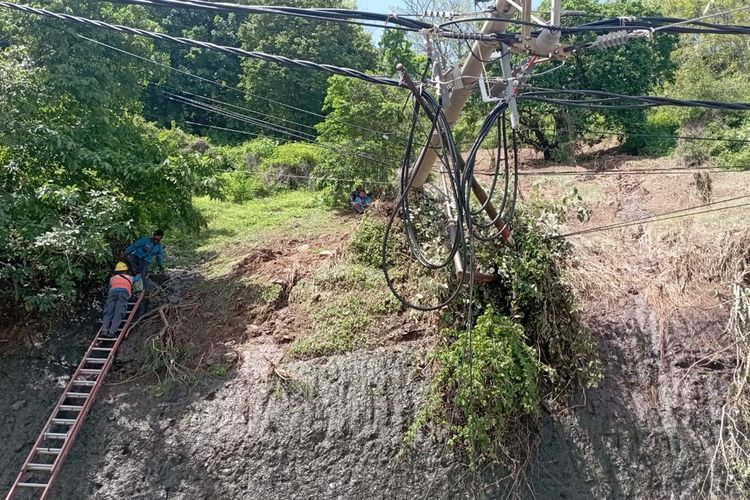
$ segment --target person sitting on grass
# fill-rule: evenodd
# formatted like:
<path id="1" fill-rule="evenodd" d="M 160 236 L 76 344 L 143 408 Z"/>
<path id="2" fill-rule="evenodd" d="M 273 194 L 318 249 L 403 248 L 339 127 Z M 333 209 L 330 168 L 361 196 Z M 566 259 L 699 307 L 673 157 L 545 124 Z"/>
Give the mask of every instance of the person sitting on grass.
<path id="1" fill-rule="evenodd" d="M 363 213 L 370 205 L 372 203 L 372 199 L 368 193 L 364 189 L 360 189 L 352 202 L 352 206 L 355 212 L 359 213 Z"/>
<path id="2" fill-rule="evenodd" d="M 106 301 L 104 307 L 101 335 L 108 338 L 114 338 L 125 314 L 128 302 L 132 292 L 133 278 L 128 273 L 128 266 L 123 262 L 118 262 L 115 267 L 115 272 L 109 281 L 109 288 Z"/>
<path id="3" fill-rule="evenodd" d="M 350 204 L 352 204 L 353 205 L 358 195 L 359 191 L 363 189 L 361 186 L 358 186 L 350 193 L 349 198 Z"/>

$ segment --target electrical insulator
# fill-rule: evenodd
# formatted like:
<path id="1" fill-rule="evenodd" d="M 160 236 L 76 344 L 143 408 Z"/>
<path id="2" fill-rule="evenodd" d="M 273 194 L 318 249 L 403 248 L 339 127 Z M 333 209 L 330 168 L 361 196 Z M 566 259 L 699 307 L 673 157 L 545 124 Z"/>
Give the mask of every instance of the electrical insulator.
<path id="1" fill-rule="evenodd" d="M 454 15 L 455 14 L 451 11 L 425 11 L 424 13 L 424 17 L 435 17 L 439 18 L 452 19 Z"/>
<path id="2" fill-rule="evenodd" d="M 561 33 L 558 31 L 552 32 L 548 29 L 544 28 L 536 39 L 536 52 L 540 54 L 549 54 L 553 52 L 559 42 Z"/>
<path id="3" fill-rule="evenodd" d="M 592 48 L 612 48 L 624 45 L 632 38 L 648 37 L 650 35 L 645 31 L 639 31 L 631 33 L 627 31 L 623 30 L 603 35 L 599 35 L 594 43 L 592 44 Z"/>
<path id="4" fill-rule="evenodd" d="M 621 45 L 625 45 L 629 40 L 628 36 L 628 32 L 624 30 L 597 36 L 596 41 L 592 45 L 593 47 L 598 48 L 613 48 Z"/>

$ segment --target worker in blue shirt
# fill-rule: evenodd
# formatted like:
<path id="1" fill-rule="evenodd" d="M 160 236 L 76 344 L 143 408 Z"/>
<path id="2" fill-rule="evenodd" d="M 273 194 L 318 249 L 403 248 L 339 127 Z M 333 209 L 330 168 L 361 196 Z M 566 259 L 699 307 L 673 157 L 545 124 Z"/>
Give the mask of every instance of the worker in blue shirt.
<path id="1" fill-rule="evenodd" d="M 161 242 L 164 232 L 160 229 L 155 231 L 152 237 L 142 237 L 126 248 L 125 253 L 126 261 L 134 274 L 139 274 L 142 278 L 147 276 L 153 259 L 155 257 L 160 271 L 164 271 L 163 250 Z"/>

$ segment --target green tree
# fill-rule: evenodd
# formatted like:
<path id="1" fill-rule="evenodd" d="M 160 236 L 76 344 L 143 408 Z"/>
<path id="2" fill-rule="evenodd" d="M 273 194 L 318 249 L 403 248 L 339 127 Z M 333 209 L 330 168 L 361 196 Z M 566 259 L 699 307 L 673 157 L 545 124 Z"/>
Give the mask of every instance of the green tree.
<path id="1" fill-rule="evenodd" d="M 580 89 L 606 91 L 632 95 L 644 95 L 660 89 L 661 85 L 673 77 L 675 66 L 669 57 L 676 44 L 676 37 L 661 34 L 650 41 L 635 40 L 622 47 L 573 54 L 564 65 L 555 71 L 533 79 L 534 86 L 555 89 Z M 636 154 L 646 145 L 643 138 L 634 134 L 641 134 L 647 126 L 647 113 L 641 109 L 605 111 L 578 109 L 534 103 L 521 107 L 522 123 L 528 129 L 522 133 L 523 140 L 544 152 L 545 158 L 550 159 L 555 152 L 564 154 L 563 146 L 592 130 L 605 128 L 623 131 L 625 149 Z M 563 24 L 580 24 L 600 19 L 629 15 L 660 15 L 657 10 L 646 7 L 640 0 L 632 1 L 619 0 L 603 3 L 592 0 L 570 0 L 565 3 L 565 9 L 584 11 L 588 14 L 583 18 L 564 18 Z M 591 40 L 593 36 L 588 34 L 565 39 L 573 44 Z"/>
<path id="2" fill-rule="evenodd" d="M 231 141 L 233 136 L 223 131 L 204 127 L 195 127 L 184 122 L 189 121 L 227 128 L 237 127 L 236 122 L 221 115 L 210 113 L 185 105 L 176 104 L 158 90 L 177 92 L 183 91 L 237 105 L 244 105 L 244 94 L 238 90 L 230 90 L 240 85 L 241 65 L 239 57 L 211 50 L 185 47 L 177 44 L 165 44 L 166 53 L 164 62 L 181 71 L 197 75 L 205 81 L 177 71 L 167 71 L 162 80 L 157 79 L 151 80 L 159 86 L 144 95 L 144 111 L 151 118 L 155 118 L 160 125 L 167 126 L 176 119 L 187 130 L 206 135 L 222 141 Z M 152 15 L 163 31 L 171 35 L 212 42 L 220 45 L 239 46 L 237 33 L 241 24 L 235 13 L 221 14 L 191 9 L 172 9 L 165 17 L 163 8 L 155 8 Z M 205 80 L 219 82 L 223 87 L 210 82 Z"/>
<path id="3" fill-rule="evenodd" d="M 347 24 L 327 22 L 284 16 L 263 16 L 250 16 L 240 29 L 239 38 L 245 49 L 267 52 L 317 62 L 350 67 L 361 70 L 373 70 L 376 66 L 376 54 L 369 37 L 360 26 Z M 243 62 L 242 84 L 248 93 L 247 100 L 253 109 L 283 119 L 301 123 L 302 127 L 288 123 L 284 125 L 309 134 L 305 126 L 313 126 L 320 120 L 313 115 L 297 111 L 265 100 L 267 98 L 314 113 L 319 113 L 326 93 L 328 75 L 319 71 L 291 68 L 261 61 L 248 59 Z M 298 7 L 317 7 L 342 8 L 343 4 L 338 0 L 315 1 L 311 0 L 295 0 L 283 4 Z M 277 0 L 271 4 L 280 4 Z"/>
<path id="4" fill-rule="evenodd" d="M 426 57 L 415 53 L 411 42 L 407 37 L 404 31 L 400 30 L 385 30 L 382 35 L 378 45 L 379 56 L 378 69 L 382 74 L 394 75 L 397 73 L 396 66 L 400 63 L 404 65 L 413 78 L 418 78 L 424 70 L 424 66 L 426 63 Z"/>
<path id="5" fill-rule="evenodd" d="M 115 250 L 137 232 L 157 225 L 196 227 L 201 222 L 191 203 L 192 194 L 211 189 L 210 162 L 172 132 L 162 132 L 140 119 L 142 85 L 151 75 L 151 69 L 131 58 L 74 36 L 70 31 L 58 29 L 66 26 L 27 15 L 3 10 L 0 17 L 0 208 L 0 303 L 47 311 L 75 298 L 79 290 L 109 271 Z M 152 29 L 156 27 L 141 7 L 69 2 L 54 2 L 46 7 Z M 107 32 L 82 29 L 82 33 L 147 57 L 153 53 L 151 42 Z"/>
<path id="6" fill-rule="evenodd" d="M 399 89 L 382 87 L 340 76 L 334 76 L 329 79 L 324 105 L 327 115 L 325 120 L 316 126 L 319 135 L 317 141 L 329 151 L 325 159 L 315 170 L 316 175 L 345 180 L 320 181 L 319 187 L 328 187 L 332 204 L 347 203 L 347 194 L 357 184 L 364 185 L 368 190 L 383 187 L 395 179 L 395 171 L 400 165 L 408 133 L 409 117 L 408 92 Z"/>

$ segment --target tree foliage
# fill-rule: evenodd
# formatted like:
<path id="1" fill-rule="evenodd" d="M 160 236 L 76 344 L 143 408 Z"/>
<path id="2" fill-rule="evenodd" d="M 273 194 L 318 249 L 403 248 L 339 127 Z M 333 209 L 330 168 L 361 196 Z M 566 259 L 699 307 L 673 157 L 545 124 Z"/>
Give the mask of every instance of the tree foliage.
<path id="1" fill-rule="evenodd" d="M 264 16 L 250 16 L 239 30 L 239 39 L 245 49 L 272 53 L 295 58 L 371 71 L 376 67 L 376 55 L 368 35 L 359 26 L 347 24 L 326 22 L 285 16 Z M 318 117 L 270 102 L 268 98 L 286 105 L 319 114 L 326 93 L 327 74 L 305 69 L 296 69 L 256 60 L 246 59 L 242 64 L 242 85 L 247 93 L 247 101 L 254 110 L 303 125 L 285 124 L 291 128 L 310 133 L 304 126 L 312 126 L 321 121 Z M 343 8 L 341 0 L 327 0 L 323 2 L 308 0 L 276 1 L 269 3 L 298 7 Z"/>
<path id="2" fill-rule="evenodd" d="M 204 127 L 197 127 L 184 123 L 189 121 L 227 128 L 236 127 L 236 122 L 221 115 L 208 113 L 186 105 L 177 105 L 166 97 L 162 91 L 187 92 L 237 105 L 244 105 L 244 94 L 236 88 L 240 85 L 241 66 L 239 57 L 211 50 L 187 47 L 175 44 L 164 44 L 160 47 L 164 50 L 162 62 L 180 71 L 165 70 L 164 78 L 151 80 L 154 86 L 144 97 L 144 111 L 162 126 L 167 126 L 173 121 L 179 121 L 188 131 L 204 134 L 223 141 L 232 141 L 233 136 L 223 131 Z M 174 9 L 166 12 L 161 8 L 155 8 L 152 13 L 161 30 L 171 35 L 206 41 L 221 45 L 239 46 L 237 34 L 241 23 L 235 13 L 221 14 L 195 9 Z M 190 76 L 183 72 L 191 73 L 203 79 Z"/>
<path id="3" fill-rule="evenodd" d="M 319 133 L 318 142 L 329 150 L 324 162 L 315 170 L 316 175 L 331 178 L 319 182 L 319 186 L 328 188 L 332 204 L 348 203 L 347 193 L 360 184 L 369 190 L 383 187 L 393 181 L 396 169 L 400 166 L 409 126 L 409 112 L 408 93 L 399 89 L 379 87 L 365 82 L 335 76 L 329 78 L 328 89 L 323 108 L 327 113 L 326 119 L 316 127 Z"/>
<path id="4" fill-rule="evenodd" d="M 534 86 L 552 89 L 579 89 L 596 90 L 633 95 L 647 95 L 672 78 L 675 67 L 669 58 L 677 40 L 670 36 L 659 36 L 650 41 L 635 40 L 622 47 L 588 52 L 571 56 L 564 65 L 552 72 L 534 79 Z M 537 103 L 521 107 L 522 124 L 529 129 L 523 133 L 523 140 L 544 152 L 546 158 L 551 158 L 556 154 L 563 157 L 568 156 L 565 146 L 573 143 L 577 137 L 599 130 L 615 130 L 623 132 L 625 149 L 636 154 L 646 145 L 640 135 L 647 126 L 647 113 L 642 109 L 602 111 L 568 108 Z M 640 0 L 632 1 L 619 0 L 603 3 L 592 0 L 570 0 L 565 3 L 565 9 L 587 12 L 585 17 L 563 18 L 563 24 L 581 24 L 596 20 L 628 15 L 659 15 L 658 11 L 643 4 Z M 574 37 L 570 42 L 575 43 L 592 40 L 593 34 Z"/>
<path id="5" fill-rule="evenodd" d="M 749 102 L 750 96 L 750 40 L 747 36 L 695 35 L 683 35 L 673 57 L 677 67 L 673 84 L 666 86 L 665 93 L 669 96 L 686 99 L 701 99 L 736 102 Z M 736 112 L 692 108 L 673 111 L 685 135 L 693 135 L 744 140 L 750 137 L 750 117 L 747 112 Z M 715 163 L 724 167 L 739 169 L 747 169 L 750 162 L 750 147 L 740 142 L 717 142 L 688 141 L 681 145 L 680 151 L 690 161 Z M 703 14 L 706 4 L 692 0 L 672 0 L 665 5 L 671 15 L 690 17 Z M 707 20 L 727 24 L 750 24 L 750 12 L 739 12 Z M 706 13 L 726 11 L 747 5 L 743 0 L 715 0 Z"/>
<path id="6" fill-rule="evenodd" d="M 436 352 L 435 357 L 440 367 L 433 381 L 432 391 L 411 431 L 412 435 L 429 422 L 448 427 L 451 435 L 447 444 L 459 447 L 465 451 L 472 466 L 481 460 L 498 460 L 505 454 L 507 433 L 521 417 L 537 418 L 539 411 L 539 391 L 537 383 L 540 371 L 544 369 L 534 349 L 527 344 L 522 326 L 497 313 L 490 305 L 478 319 L 471 331 L 456 332 L 456 341 Z M 471 352 L 471 363 L 467 358 L 467 352 Z"/>
<path id="7" fill-rule="evenodd" d="M 138 116 L 141 106 L 139 82 L 151 75 L 131 58 L 114 54 L 35 18 L 3 11 L 0 26 L 0 90 L 0 295 L 4 300 L 45 312 L 75 298 L 79 289 L 109 271 L 115 249 L 138 231 L 158 225 L 197 228 L 202 221 L 190 202 L 194 193 L 211 191 L 210 165 L 188 148 L 187 139 L 148 125 Z M 64 7 L 54 2 L 48 8 L 71 9 L 78 13 L 154 28 L 142 8 L 70 3 Z M 154 47 L 137 39 L 126 39 L 130 50 L 148 56 Z M 117 35 L 99 37 L 120 44 Z"/>

